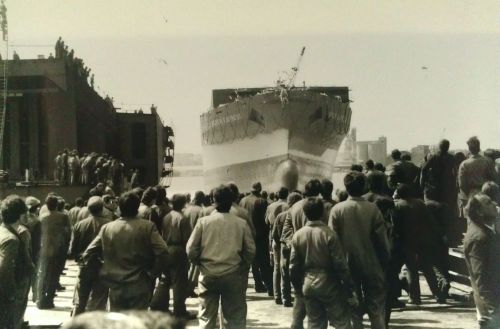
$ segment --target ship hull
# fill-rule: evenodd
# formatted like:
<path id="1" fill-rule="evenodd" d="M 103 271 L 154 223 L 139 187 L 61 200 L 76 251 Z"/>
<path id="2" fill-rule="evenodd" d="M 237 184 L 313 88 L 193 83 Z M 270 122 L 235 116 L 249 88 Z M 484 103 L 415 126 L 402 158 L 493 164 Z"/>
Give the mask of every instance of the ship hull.
<path id="1" fill-rule="evenodd" d="M 266 190 L 276 190 L 283 186 L 293 189 L 303 186 L 310 178 L 331 178 L 338 149 L 349 128 L 351 111 L 348 104 L 324 94 L 304 91 L 286 94 L 287 99 L 283 100 L 283 95 L 276 92 L 259 94 L 218 107 L 204 114 L 201 118 L 205 188 L 210 189 L 222 183 L 231 181 L 236 183 L 242 191 L 248 191 L 253 183 L 259 181 Z"/>

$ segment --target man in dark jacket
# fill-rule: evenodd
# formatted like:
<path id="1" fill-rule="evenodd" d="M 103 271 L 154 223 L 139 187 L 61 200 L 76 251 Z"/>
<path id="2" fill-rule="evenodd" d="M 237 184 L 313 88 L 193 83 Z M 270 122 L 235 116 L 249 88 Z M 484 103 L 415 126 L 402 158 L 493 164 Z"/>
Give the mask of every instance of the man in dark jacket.
<path id="1" fill-rule="evenodd" d="M 421 301 L 419 278 L 418 270 L 421 268 L 431 291 L 438 301 L 441 302 L 443 297 L 439 292 L 434 266 L 436 263 L 435 253 L 438 248 L 438 241 L 439 237 L 438 230 L 435 220 L 429 212 L 422 200 L 412 197 L 412 191 L 411 187 L 405 184 L 399 184 L 397 191 L 398 198 L 395 202 L 394 216 L 395 248 L 401 248 L 408 271 L 407 276 L 410 298 L 409 303 L 419 305 Z"/>
<path id="2" fill-rule="evenodd" d="M 301 291 L 305 298 L 306 310 L 308 318 L 308 328 L 326 328 L 329 322 L 338 329 L 352 329 L 348 302 L 348 298 L 353 306 L 357 306 L 357 299 L 346 258 L 337 234 L 330 229 L 322 220 L 324 208 L 321 200 L 313 197 L 308 199 L 304 206 L 304 211 L 308 220 L 305 226 L 298 230 L 293 236 L 290 266 L 291 280 L 296 291 Z"/>
<path id="3" fill-rule="evenodd" d="M 99 279 L 97 275 L 98 268 L 88 271 L 82 270 L 83 264 L 82 256 L 84 252 L 98 234 L 102 226 L 112 220 L 102 216 L 104 204 L 102 198 L 94 195 L 88 201 L 88 206 L 91 216 L 75 224 L 73 231 L 72 239 L 70 245 L 70 254 L 79 265 L 80 271 L 75 288 L 75 293 L 73 301 L 74 306 L 72 315 L 75 316 L 86 311 L 105 310 L 106 308 L 108 296 L 108 290 Z"/>
<path id="4" fill-rule="evenodd" d="M 439 142 L 439 153 L 430 155 L 428 159 L 422 167 L 420 182 L 424 192 L 424 195 L 427 199 L 427 195 L 431 190 L 434 196 L 433 200 L 445 203 L 453 209 L 457 208 L 457 169 L 455 163 L 454 157 L 450 154 L 448 152 L 450 144 L 448 140 L 444 139 Z"/>
<path id="5" fill-rule="evenodd" d="M 466 208 L 467 215 L 470 221 L 464 240 L 464 251 L 466 263 L 469 272 L 474 295 L 474 299 L 478 314 L 478 319 L 481 329 L 500 328 L 500 263 L 497 258 L 500 253 L 500 226 L 498 220 L 495 219 L 497 215 L 497 205 L 487 196 L 483 194 L 477 194 L 470 199 Z"/>
<path id="6" fill-rule="evenodd" d="M 407 153 L 402 156 L 400 150 L 393 150 L 391 155 L 395 162 L 388 167 L 388 185 L 390 190 L 393 191 L 397 188 L 398 184 L 406 184 L 410 186 L 412 191 L 412 195 L 419 198 L 421 193 L 419 184 L 420 170 L 416 165 L 411 162 L 411 155 Z"/>
<path id="7" fill-rule="evenodd" d="M 167 246 L 153 223 L 137 217 L 140 199 L 134 192 L 126 192 L 120 198 L 119 203 L 120 213 L 122 217 L 103 226 L 97 236 L 92 242 L 82 256 L 84 264 L 92 265 L 102 259 L 102 266 L 99 274 L 100 278 L 109 289 L 110 311 L 118 311 L 132 309 L 147 309 L 150 304 L 152 289 L 152 278 L 167 270 L 169 258 Z"/>
<path id="8" fill-rule="evenodd" d="M 256 292 L 267 292 L 269 296 L 273 296 L 272 270 L 269 259 L 269 228 L 265 221 L 265 217 L 268 204 L 267 205 L 267 200 L 263 199 L 260 194 L 263 189 L 259 181 L 252 186 L 252 193 L 241 200 L 239 205 L 247 210 L 254 226 L 256 234 L 255 233 L 256 256 L 253 264 L 252 265 L 252 271 L 255 282 L 255 288 Z"/>

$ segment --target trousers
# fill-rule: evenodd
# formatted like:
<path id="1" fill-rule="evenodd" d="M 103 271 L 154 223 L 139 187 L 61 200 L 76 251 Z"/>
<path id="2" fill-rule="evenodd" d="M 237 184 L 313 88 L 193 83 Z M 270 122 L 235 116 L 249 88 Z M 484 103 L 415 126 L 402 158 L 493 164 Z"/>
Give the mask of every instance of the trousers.
<path id="1" fill-rule="evenodd" d="M 256 289 L 263 288 L 267 289 L 267 291 L 272 292 L 273 290 L 273 286 L 272 271 L 269 258 L 269 250 L 268 241 L 262 240 L 256 240 L 256 255 L 254 261 L 252 265 L 252 273 L 254 278 L 255 284 Z"/>
<path id="2" fill-rule="evenodd" d="M 289 268 L 290 264 L 290 249 L 284 248 L 282 244 L 280 247 L 280 254 L 281 252 L 280 260 L 281 282 L 281 288 L 282 298 L 284 302 L 292 302 L 291 291 L 291 285 Z"/>
<path id="3" fill-rule="evenodd" d="M 88 278 L 80 276 L 77 280 L 74 293 L 73 302 L 74 307 L 72 316 L 75 316 L 86 311 L 106 310 L 107 302 L 109 293 L 107 288 L 98 277 Z"/>
<path id="4" fill-rule="evenodd" d="M 246 329 L 247 306 L 246 301 L 246 291 L 248 283 L 248 273 L 245 271 L 238 271 L 218 277 L 212 277 L 200 275 L 198 286 L 199 290 L 199 329 L 215 329 L 219 305 L 219 302 L 222 308 L 221 313 L 222 326 L 226 329 Z"/>
<path id="5" fill-rule="evenodd" d="M 352 321 L 354 329 L 359 329 L 363 328 L 363 316 L 366 310 L 369 317 L 372 329 L 385 329 L 386 327 L 385 319 L 386 297 L 386 293 L 385 280 L 383 275 L 374 275 L 366 277 L 353 276 L 356 292 L 360 300 L 360 305 L 352 314 Z"/>
<path id="6" fill-rule="evenodd" d="M 45 304 L 52 304 L 54 299 L 56 290 L 61 272 L 61 255 L 55 255 L 53 256 L 45 256 L 40 257 L 39 261 L 37 289 L 37 301 L 40 305 Z"/>
<path id="7" fill-rule="evenodd" d="M 329 321 L 337 329 L 352 329 L 350 310 L 347 303 L 347 294 L 337 280 L 330 274 L 324 271 L 309 271 L 304 275 L 303 292 L 308 320 L 308 329 L 327 329 Z"/>
<path id="8" fill-rule="evenodd" d="M 145 276 L 136 281 L 121 283 L 121 285 L 116 287 L 110 287 L 109 292 L 110 312 L 118 312 L 124 310 L 147 310 L 149 306 L 151 298 L 151 279 L 145 275 Z"/>
<path id="9" fill-rule="evenodd" d="M 166 311 L 169 309 L 170 297 L 170 289 L 173 289 L 173 314 L 177 316 L 182 316 L 187 312 L 185 302 L 190 290 L 188 279 L 189 264 L 184 246 L 176 245 L 168 245 L 169 254 L 172 255 L 173 263 L 169 268 L 169 270 L 163 275 L 154 291 L 153 297 L 151 301 L 151 309 L 154 310 Z"/>

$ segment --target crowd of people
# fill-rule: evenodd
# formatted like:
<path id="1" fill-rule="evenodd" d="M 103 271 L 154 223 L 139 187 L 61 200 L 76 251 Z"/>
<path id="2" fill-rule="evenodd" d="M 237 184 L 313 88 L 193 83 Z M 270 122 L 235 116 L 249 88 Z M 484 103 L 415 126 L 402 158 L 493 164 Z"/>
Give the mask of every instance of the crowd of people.
<path id="1" fill-rule="evenodd" d="M 124 164 L 119 160 L 107 154 L 99 154 L 95 152 L 89 154 L 85 153 L 81 157 L 76 150 L 70 151 L 66 149 L 58 153 L 55 159 L 55 166 L 54 179 L 62 185 L 77 185 L 81 184 L 88 185 L 111 182 L 114 187 L 119 189 L 122 186 L 124 177 Z"/>
<path id="2" fill-rule="evenodd" d="M 458 164 L 456 157 L 448 153 L 449 141 L 441 140 L 438 152 L 427 157 L 424 164 L 417 166 L 397 150 L 392 151 L 393 163 L 385 168 L 368 160 L 364 167 L 355 164 L 343 179 L 345 188 L 334 193 L 333 183 L 327 179 L 310 179 L 302 191 L 283 188 L 268 195 L 257 181 L 245 196 L 234 183 L 220 185 L 207 194 L 199 190 L 194 195 L 174 194 L 169 201 L 164 187 L 134 187 L 117 198 L 110 187 L 100 182 L 89 191 L 87 199 L 78 198 L 69 210 L 63 198 L 51 192 L 42 203 L 34 197 L 7 196 L 1 203 L 0 253 L 0 328 L 21 328 L 30 290 L 38 309 L 54 308 L 54 295 L 62 288 L 59 282 L 67 257 L 75 260 L 79 268 L 71 314 L 76 317 L 66 328 L 94 328 L 97 321 L 129 322 L 148 328 L 133 311 L 152 310 L 150 318 L 168 313 L 181 320 L 199 319 L 199 328 L 215 328 L 218 322 L 223 328 L 246 328 L 248 276 L 251 269 L 255 292 L 268 295 L 278 305 L 291 309 L 291 328 L 302 328 L 307 315 L 307 328 L 363 328 L 363 316 L 367 313 L 372 328 L 388 328 L 392 308 L 405 308 L 401 291 L 408 293 L 407 304 L 422 304 L 419 276 L 421 270 L 437 303 L 447 303 L 450 286 L 447 258 L 449 247 L 462 244 L 473 291 L 480 328 L 499 328 L 500 273 L 499 174 L 494 160 L 480 154 L 480 141 L 474 137 L 468 140 L 469 156 Z M 199 297 L 198 315 L 186 311 L 186 298 Z M 180 328 L 183 324 L 170 319 L 167 327 Z M 94 316 L 79 315 L 91 311 L 102 311 Z"/>

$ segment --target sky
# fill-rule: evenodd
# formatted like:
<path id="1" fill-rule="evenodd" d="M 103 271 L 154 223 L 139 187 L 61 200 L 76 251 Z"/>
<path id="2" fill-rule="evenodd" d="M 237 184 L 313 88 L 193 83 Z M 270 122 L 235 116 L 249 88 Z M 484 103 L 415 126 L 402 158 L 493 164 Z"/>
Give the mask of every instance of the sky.
<path id="1" fill-rule="evenodd" d="M 421 0 L 393 1 L 334 1 L 308 0 L 241 1 L 91 0 L 6 0 L 11 50 L 15 49 L 22 58 L 33 58 L 40 54 L 49 55 L 59 35 L 92 70 L 99 92 L 114 97 L 116 107 L 130 110 L 149 107 L 154 102 L 165 123 L 174 125 L 177 152 L 200 152 L 199 115 L 209 108 L 212 88 L 272 86 L 280 73 L 294 66 L 302 46 L 307 47 L 297 79 L 299 84 L 348 86 L 351 90 L 352 127 L 357 127 L 358 140 L 371 140 L 383 135 L 387 137 L 389 148 L 408 149 L 419 144 L 432 144 L 444 137 L 450 139 L 453 148 L 465 148 L 465 139 L 476 134 L 482 141 L 483 148 L 500 146 L 500 19 L 500 1 Z"/>

